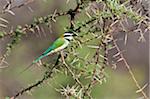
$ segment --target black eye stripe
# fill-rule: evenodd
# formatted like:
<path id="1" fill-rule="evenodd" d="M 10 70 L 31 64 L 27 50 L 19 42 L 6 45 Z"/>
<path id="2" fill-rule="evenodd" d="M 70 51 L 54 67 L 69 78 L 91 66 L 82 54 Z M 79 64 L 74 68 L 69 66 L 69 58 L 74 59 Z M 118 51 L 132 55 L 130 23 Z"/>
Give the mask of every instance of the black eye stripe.
<path id="1" fill-rule="evenodd" d="M 73 32 L 65 32 L 65 34 L 68 33 L 69 34 L 73 34 Z"/>

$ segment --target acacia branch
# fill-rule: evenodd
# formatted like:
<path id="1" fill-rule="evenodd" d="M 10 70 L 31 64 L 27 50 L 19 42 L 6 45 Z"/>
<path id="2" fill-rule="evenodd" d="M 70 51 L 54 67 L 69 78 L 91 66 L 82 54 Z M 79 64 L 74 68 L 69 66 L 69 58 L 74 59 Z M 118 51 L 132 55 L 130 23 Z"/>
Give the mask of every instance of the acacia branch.
<path id="1" fill-rule="evenodd" d="M 58 66 L 59 60 L 61 56 L 60 53 L 55 63 L 52 68 L 48 69 L 44 74 L 43 78 L 42 79 L 38 81 L 34 84 L 24 89 L 23 89 L 17 93 L 13 96 L 12 95 L 11 99 L 15 99 L 24 93 L 31 90 L 32 89 L 36 87 L 38 87 L 38 85 L 41 85 L 45 80 L 50 79 L 54 69 L 58 68 Z"/>
<path id="2" fill-rule="evenodd" d="M 126 60 L 121 52 L 121 51 L 113 37 L 112 35 L 113 41 L 113 42 L 116 48 L 120 54 L 121 58 L 119 60 L 124 62 L 125 66 L 126 67 L 128 71 L 131 76 L 131 77 L 135 84 L 138 89 L 139 91 L 140 89 L 140 93 L 144 96 L 145 99 L 149 99 L 145 92 L 143 91 L 141 86 L 139 84 L 130 66 Z"/>

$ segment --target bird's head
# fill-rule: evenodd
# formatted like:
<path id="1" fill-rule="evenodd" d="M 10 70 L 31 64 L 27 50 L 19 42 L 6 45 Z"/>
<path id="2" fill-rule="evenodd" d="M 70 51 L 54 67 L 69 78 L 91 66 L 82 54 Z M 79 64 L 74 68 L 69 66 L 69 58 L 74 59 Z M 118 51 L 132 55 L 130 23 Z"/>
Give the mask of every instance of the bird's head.
<path id="1" fill-rule="evenodd" d="M 65 32 L 63 35 L 63 36 L 66 40 L 70 40 L 69 41 L 73 39 L 73 35 L 75 35 L 71 32 Z"/>

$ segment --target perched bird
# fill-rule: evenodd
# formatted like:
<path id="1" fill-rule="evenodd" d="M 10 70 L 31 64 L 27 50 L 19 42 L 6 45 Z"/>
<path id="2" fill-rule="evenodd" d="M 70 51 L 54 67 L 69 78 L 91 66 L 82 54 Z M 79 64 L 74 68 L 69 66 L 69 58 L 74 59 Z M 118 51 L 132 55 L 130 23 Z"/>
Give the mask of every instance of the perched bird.
<path id="1" fill-rule="evenodd" d="M 54 42 L 42 55 L 33 61 L 33 63 L 37 63 L 37 62 L 46 56 L 50 55 L 50 54 L 58 52 L 64 49 L 68 46 L 69 42 L 69 41 L 73 39 L 73 33 L 69 33 L 67 32 L 65 33 L 59 38 L 55 41 Z"/>
<path id="2" fill-rule="evenodd" d="M 55 40 L 53 44 L 49 47 L 48 48 L 48 49 L 37 58 L 26 68 L 23 70 L 23 72 L 33 65 L 34 64 L 38 62 L 43 58 L 49 55 L 60 51 L 66 48 L 69 44 L 70 40 L 74 39 L 73 38 L 73 35 L 75 35 L 71 32 L 65 32 L 62 36 Z"/>

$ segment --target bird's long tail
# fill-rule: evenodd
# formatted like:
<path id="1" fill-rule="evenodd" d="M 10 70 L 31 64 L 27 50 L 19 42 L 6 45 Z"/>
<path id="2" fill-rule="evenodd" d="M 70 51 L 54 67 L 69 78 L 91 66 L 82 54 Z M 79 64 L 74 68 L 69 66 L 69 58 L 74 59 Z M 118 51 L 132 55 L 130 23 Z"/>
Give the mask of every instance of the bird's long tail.
<path id="1" fill-rule="evenodd" d="M 42 55 L 36 59 L 29 65 L 23 70 L 19 73 L 21 74 L 27 70 L 32 66 L 34 66 L 32 65 L 36 63 L 44 57 L 46 56 Z"/>
<path id="2" fill-rule="evenodd" d="M 34 60 L 33 63 L 34 65 L 36 63 L 44 57 L 45 57 L 45 55 L 41 55 L 41 56 Z"/>

